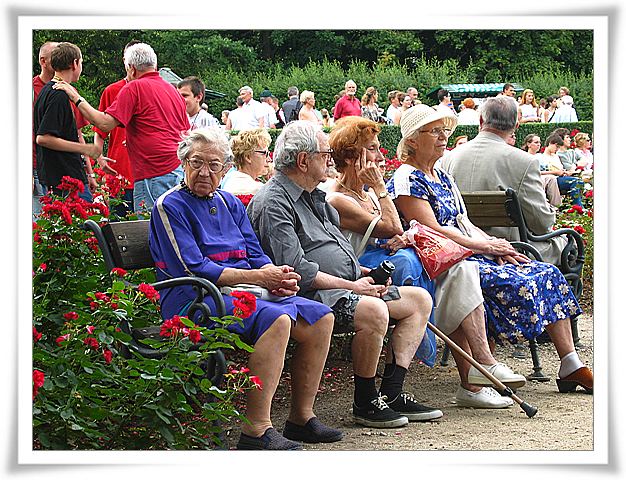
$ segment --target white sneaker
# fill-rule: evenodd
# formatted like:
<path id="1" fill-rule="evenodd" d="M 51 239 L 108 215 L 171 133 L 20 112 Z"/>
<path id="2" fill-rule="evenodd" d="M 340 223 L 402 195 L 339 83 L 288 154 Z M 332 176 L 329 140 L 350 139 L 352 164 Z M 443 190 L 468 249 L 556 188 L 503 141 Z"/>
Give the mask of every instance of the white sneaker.
<path id="1" fill-rule="evenodd" d="M 457 405 L 467 407 L 490 409 L 497 409 L 506 408 L 512 406 L 515 402 L 509 397 L 502 396 L 491 387 L 483 387 L 480 391 L 475 393 L 465 389 L 461 385 L 456 392 L 456 401 Z"/>
<path id="2" fill-rule="evenodd" d="M 497 363 L 493 365 L 482 365 L 485 369 L 499 380 L 505 385 L 513 389 L 522 388 L 526 383 L 526 378 L 522 375 L 514 373 L 509 367 L 502 363 Z M 476 368 L 471 365 L 468 375 L 468 383 L 480 386 L 493 386 L 494 384 Z"/>

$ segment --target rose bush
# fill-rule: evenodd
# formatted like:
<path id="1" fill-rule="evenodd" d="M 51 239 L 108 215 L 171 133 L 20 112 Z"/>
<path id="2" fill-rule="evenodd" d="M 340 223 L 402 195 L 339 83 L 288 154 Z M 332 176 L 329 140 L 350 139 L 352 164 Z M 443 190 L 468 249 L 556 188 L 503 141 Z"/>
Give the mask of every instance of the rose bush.
<path id="1" fill-rule="evenodd" d="M 236 397 L 250 388 L 261 388 L 257 379 L 240 370 L 230 373 L 224 388 L 213 385 L 202 368 L 215 349 L 253 350 L 225 327 L 242 319 L 234 317 L 214 318 L 218 326 L 210 330 L 197 326 L 189 318 L 177 317 L 164 321 L 160 339 L 148 339 L 144 342 L 163 353 L 163 359 L 150 359 L 133 354 L 128 358 L 123 357 L 132 338 L 119 327 L 127 320 L 136 328 L 159 322 L 158 292 L 148 284 L 154 279 L 153 271 L 141 271 L 130 274 L 122 269 L 107 272 L 93 235 L 80 227 L 87 217 L 100 223 L 107 218 L 107 204 L 86 202 L 78 197 L 79 184 L 66 177 L 63 189 L 68 192 L 65 197 L 49 196 L 44 198 L 42 214 L 33 225 L 33 428 L 34 449 L 184 449 L 212 447 L 219 443 L 220 422 L 244 416 L 235 406 Z M 251 303 L 242 301 L 241 314 L 251 313 Z"/>

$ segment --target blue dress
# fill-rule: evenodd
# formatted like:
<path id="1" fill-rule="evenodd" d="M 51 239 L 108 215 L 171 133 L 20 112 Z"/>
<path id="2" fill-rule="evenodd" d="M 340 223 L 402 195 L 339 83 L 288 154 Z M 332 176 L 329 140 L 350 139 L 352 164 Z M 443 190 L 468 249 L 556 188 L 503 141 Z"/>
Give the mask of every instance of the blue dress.
<path id="1" fill-rule="evenodd" d="M 395 269 L 392 275 L 392 284 L 397 286 L 408 285 L 421 287 L 427 290 L 434 302 L 435 294 L 435 283 L 431 280 L 423 269 L 421 261 L 412 247 L 401 249 L 390 255 L 388 249 L 369 245 L 359 259 L 359 263 L 363 266 L 370 268 L 375 268 L 384 260 L 389 260 L 394 264 Z M 437 352 L 436 347 L 436 338 L 434 333 L 430 329 L 426 329 L 423 339 L 416 352 L 415 356 L 425 364 L 431 367 L 434 366 Z M 434 308 L 429 316 L 429 322 L 435 325 L 434 316 Z"/>
<path id="2" fill-rule="evenodd" d="M 216 283 L 225 268 L 256 269 L 273 262 L 264 254 L 251 226 L 244 205 L 232 194 L 220 190 L 212 199 L 204 199 L 194 196 L 179 185 L 162 195 L 157 201 L 151 215 L 149 237 L 150 250 L 157 269 L 157 280 L 194 275 Z M 331 312 L 330 308 L 321 303 L 297 296 L 291 296 L 277 302 L 271 302 L 257 299 L 257 310 L 242 324 L 233 324 L 227 329 L 240 335 L 246 342 L 254 344 L 279 316 L 287 313 L 294 322 L 299 316 L 310 325 Z M 176 315 L 184 315 L 190 303 L 196 296 L 191 286 L 182 286 L 160 291 L 161 316 L 166 319 Z M 223 295 L 227 314 L 233 315 L 233 296 Z M 211 311 L 215 313 L 215 302 L 208 296 L 204 299 Z"/>
<path id="3" fill-rule="evenodd" d="M 482 255 L 475 254 L 466 260 L 478 263 L 488 327 L 492 335 L 509 340 L 512 344 L 518 342 L 521 336 L 527 339 L 532 339 L 539 335 L 547 325 L 566 318 L 573 318 L 582 313 L 577 301 L 561 272 L 553 265 L 541 262 L 533 262 L 516 266 L 508 263 L 501 266 Z M 411 196 L 428 201 L 439 224 L 458 228 L 456 221 L 457 209 L 452 189 L 452 178 L 445 172 L 436 168 L 441 184 L 433 180 L 415 168 L 408 176 L 403 176 L 403 182 L 408 178 Z M 394 195 L 396 187 L 393 177 L 388 184 L 388 190 Z M 405 169 L 410 167 L 404 164 Z"/>

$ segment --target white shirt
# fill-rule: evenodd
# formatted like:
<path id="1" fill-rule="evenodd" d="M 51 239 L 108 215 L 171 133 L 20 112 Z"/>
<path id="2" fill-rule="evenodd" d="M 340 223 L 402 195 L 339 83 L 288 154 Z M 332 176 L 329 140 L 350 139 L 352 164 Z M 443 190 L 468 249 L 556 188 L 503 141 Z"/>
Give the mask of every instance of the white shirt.
<path id="1" fill-rule="evenodd" d="M 190 130 L 196 130 L 194 129 L 204 128 L 212 126 L 218 126 L 220 125 L 216 118 L 205 110 L 201 108 L 195 115 L 189 116 L 188 114 L 189 122 L 191 127 Z"/>
<path id="2" fill-rule="evenodd" d="M 278 122 L 275 111 L 272 106 L 265 102 L 260 102 L 261 111 L 263 112 L 264 124 L 265 129 L 269 129 L 271 125 L 276 125 Z"/>
<path id="3" fill-rule="evenodd" d="M 241 110 L 241 116 L 242 128 L 237 130 L 248 130 L 260 127 L 259 126 L 259 119 L 264 118 L 265 112 L 261 103 L 253 99 L 251 99 L 248 103 L 244 103 L 240 110 Z"/>
<path id="4" fill-rule="evenodd" d="M 458 115 L 458 125 L 479 125 L 479 113 L 475 109 L 465 108 Z"/>

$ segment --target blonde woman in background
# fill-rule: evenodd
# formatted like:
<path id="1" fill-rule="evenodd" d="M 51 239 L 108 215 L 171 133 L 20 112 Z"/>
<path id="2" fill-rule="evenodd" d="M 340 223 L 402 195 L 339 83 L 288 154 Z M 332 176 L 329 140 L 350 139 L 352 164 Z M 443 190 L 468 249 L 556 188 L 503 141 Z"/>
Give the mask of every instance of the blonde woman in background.
<path id="1" fill-rule="evenodd" d="M 252 130 L 244 130 L 230 140 L 231 148 L 233 154 L 236 171 L 232 172 L 225 180 L 222 186 L 222 189 L 235 195 L 254 195 L 259 189 L 264 184 L 257 179 L 260 177 L 266 175 L 271 171 L 270 166 L 272 159 L 268 148 L 271 143 L 271 137 L 265 128 L 257 128 Z"/>
<path id="2" fill-rule="evenodd" d="M 541 122 L 541 118 L 539 116 L 539 108 L 537 104 L 533 90 L 527 89 L 523 91 L 518 109 L 518 119 L 520 124 L 526 123 L 537 122 Z"/>
<path id="3" fill-rule="evenodd" d="M 322 122 L 314 112 L 315 102 L 315 94 L 311 91 L 306 90 L 301 93 L 300 97 L 300 101 L 303 105 L 299 113 L 299 120 L 303 120 L 308 121 L 317 125 L 322 125 Z"/>

